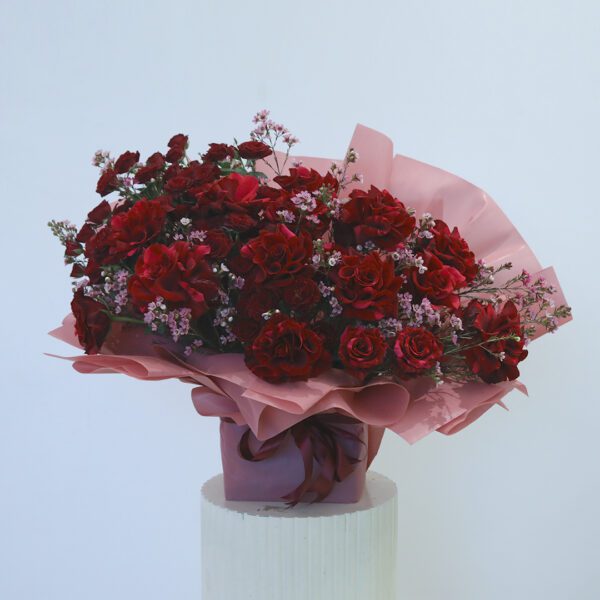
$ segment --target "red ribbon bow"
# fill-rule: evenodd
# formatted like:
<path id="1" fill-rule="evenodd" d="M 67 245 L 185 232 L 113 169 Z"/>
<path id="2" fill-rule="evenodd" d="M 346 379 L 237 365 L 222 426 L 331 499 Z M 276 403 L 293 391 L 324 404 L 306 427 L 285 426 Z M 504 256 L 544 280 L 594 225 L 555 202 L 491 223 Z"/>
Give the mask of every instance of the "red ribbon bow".
<path id="1" fill-rule="evenodd" d="M 336 482 L 341 482 L 351 474 L 355 465 L 361 461 L 360 457 L 351 456 L 340 441 L 346 440 L 365 445 L 361 436 L 344 429 L 343 425 L 353 425 L 359 423 L 356 419 L 343 415 L 333 413 L 316 415 L 298 423 L 287 430 L 259 444 L 255 451 L 250 446 L 251 435 L 257 442 L 250 428 L 242 435 L 239 444 L 240 455 L 246 460 L 255 462 L 265 460 L 273 456 L 280 448 L 287 436 L 291 435 L 302 456 L 304 467 L 304 479 L 294 490 L 282 497 L 289 505 L 294 506 L 307 494 L 316 494 L 314 502 L 320 502 L 330 494 Z"/>

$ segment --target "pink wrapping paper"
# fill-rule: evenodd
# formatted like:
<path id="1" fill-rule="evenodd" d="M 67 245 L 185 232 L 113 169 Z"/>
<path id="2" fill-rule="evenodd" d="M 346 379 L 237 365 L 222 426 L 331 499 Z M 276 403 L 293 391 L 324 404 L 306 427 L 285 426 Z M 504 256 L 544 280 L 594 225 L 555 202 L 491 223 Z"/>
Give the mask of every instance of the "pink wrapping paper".
<path id="1" fill-rule="evenodd" d="M 259 440 L 269 439 L 311 415 L 334 411 L 356 418 L 369 426 L 368 460 L 375 456 L 385 428 L 393 431 L 412 444 L 434 431 L 451 434 L 463 429 L 496 404 L 503 406 L 502 398 L 515 388 L 526 394 L 526 388 L 519 381 L 491 385 L 483 383 L 444 384 L 435 388 L 421 381 L 402 383 L 380 380 L 359 386 L 347 373 L 334 369 L 308 381 L 277 385 L 260 380 L 247 369 L 241 354 L 196 354 L 184 359 L 181 349 L 166 340 L 157 340 L 136 326 L 114 327 L 100 355 L 81 355 L 68 358 L 81 373 L 120 373 L 146 380 L 177 378 L 194 385 L 192 399 L 197 411 L 203 415 L 231 418 L 238 425 L 248 425 Z M 360 162 L 350 167 L 363 174 L 362 188 L 372 185 L 385 188 L 419 213 L 428 212 L 458 228 L 476 255 L 490 265 L 498 265 L 510 260 L 518 271 L 524 268 L 534 275 L 542 275 L 559 290 L 553 298 L 557 304 L 566 303 L 553 269 L 544 269 L 518 232 L 494 201 L 482 190 L 452 174 L 409 158 L 393 154 L 391 141 L 383 135 L 359 124 L 349 144 L 360 154 Z M 52 335 L 79 347 L 73 333 L 73 319 L 70 315 Z M 295 157 L 306 166 L 324 172 L 333 161 L 324 158 Z M 500 273 L 508 280 L 512 273 Z"/>

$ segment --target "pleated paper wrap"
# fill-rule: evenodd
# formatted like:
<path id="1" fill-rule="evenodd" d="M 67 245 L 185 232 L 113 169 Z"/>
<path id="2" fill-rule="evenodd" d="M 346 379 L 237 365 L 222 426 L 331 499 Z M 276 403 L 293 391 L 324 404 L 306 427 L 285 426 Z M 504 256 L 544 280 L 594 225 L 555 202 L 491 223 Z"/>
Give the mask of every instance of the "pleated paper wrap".
<path id="1" fill-rule="evenodd" d="M 448 384 L 435 387 L 421 381 L 406 383 L 378 380 L 362 386 L 344 372 L 334 369 L 308 381 L 282 384 L 271 384 L 253 375 L 245 365 L 242 354 L 195 354 L 188 358 L 173 343 L 152 337 L 140 326 L 114 325 L 101 354 L 70 357 L 75 369 L 83 373 L 120 373 L 146 380 L 177 378 L 196 385 L 192 391 L 193 404 L 201 415 L 229 418 L 239 425 L 247 424 L 259 440 L 269 439 L 311 415 L 334 411 L 355 417 L 369 426 L 369 460 L 377 453 L 385 427 L 394 431 L 411 444 L 434 431 L 451 434 L 469 425 L 495 404 L 502 405 L 502 398 L 513 389 L 526 390 L 521 382 Z M 492 199 L 483 191 L 454 175 L 404 156 L 394 155 L 391 139 L 359 124 L 349 145 L 359 153 L 360 161 L 350 167 L 364 175 L 360 188 L 372 185 L 386 189 L 419 214 L 427 212 L 457 227 L 477 257 L 492 266 L 511 261 L 517 270 L 526 269 L 534 276 L 541 275 L 558 290 L 554 298 L 557 305 L 566 303 L 552 267 L 544 269 L 516 229 Z M 73 331 L 74 319 L 70 315 L 52 335 L 79 347 Z M 330 158 L 294 157 L 307 166 L 324 173 L 331 164 Z M 500 273 L 508 280 L 512 273 Z"/>

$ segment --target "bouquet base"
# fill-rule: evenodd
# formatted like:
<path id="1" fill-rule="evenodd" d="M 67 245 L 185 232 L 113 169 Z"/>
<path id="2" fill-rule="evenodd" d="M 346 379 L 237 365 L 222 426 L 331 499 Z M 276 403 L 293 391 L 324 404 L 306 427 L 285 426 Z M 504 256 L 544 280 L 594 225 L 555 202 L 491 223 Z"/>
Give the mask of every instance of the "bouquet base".
<path id="1" fill-rule="evenodd" d="M 224 493 L 223 476 L 219 475 L 206 482 L 202 489 L 202 600 L 237 600 L 242 597 L 251 600 L 392 600 L 396 598 L 397 491 L 394 482 L 381 475 L 368 471 L 365 490 L 360 501 L 354 504 L 301 504 L 291 508 L 280 502 L 226 501 Z"/>
<path id="2" fill-rule="evenodd" d="M 294 442 L 292 434 L 285 436 L 268 459 L 253 462 L 244 459 L 240 454 L 240 441 L 249 428 L 222 420 L 220 427 L 222 461 L 225 495 L 226 500 L 242 501 L 279 502 L 302 482 L 305 476 L 305 469 L 301 452 Z M 368 427 L 359 421 L 351 422 L 345 417 L 333 415 L 320 417 L 334 419 L 333 430 L 336 441 L 343 452 L 356 460 L 342 481 L 332 482 L 332 489 L 322 501 L 336 503 L 357 503 L 363 495 L 367 465 Z M 296 500 L 309 501 L 315 500 L 315 494 L 310 493 Z M 314 468 L 318 470 L 320 466 L 313 460 Z M 343 438 L 344 432 L 349 438 Z"/>

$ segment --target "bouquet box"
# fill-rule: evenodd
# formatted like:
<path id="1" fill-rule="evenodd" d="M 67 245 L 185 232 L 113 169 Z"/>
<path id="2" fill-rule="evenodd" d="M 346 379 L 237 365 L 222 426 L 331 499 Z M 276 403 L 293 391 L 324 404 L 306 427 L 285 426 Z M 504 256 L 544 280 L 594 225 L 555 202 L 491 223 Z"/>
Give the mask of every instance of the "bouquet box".
<path id="1" fill-rule="evenodd" d="M 257 501 L 280 502 L 305 480 L 305 468 L 301 452 L 291 434 L 286 435 L 273 455 L 262 460 L 249 461 L 240 454 L 240 441 L 249 428 L 245 425 L 241 426 L 223 419 L 220 426 L 221 450 L 224 478 L 225 496 L 227 500 L 238 501 Z M 364 491 L 367 462 L 368 426 L 363 423 L 355 422 L 335 426 L 353 435 L 347 437 L 340 434 L 336 439 L 345 454 L 359 459 L 353 466 L 352 472 L 341 481 L 334 481 L 331 493 L 321 501 L 333 503 L 354 503 L 360 500 Z M 320 465 L 313 458 L 313 477 L 318 478 L 320 471 Z M 315 500 L 315 493 L 301 497 L 302 502 Z M 260 444 L 253 435 L 250 435 L 256 445 Z"/>

